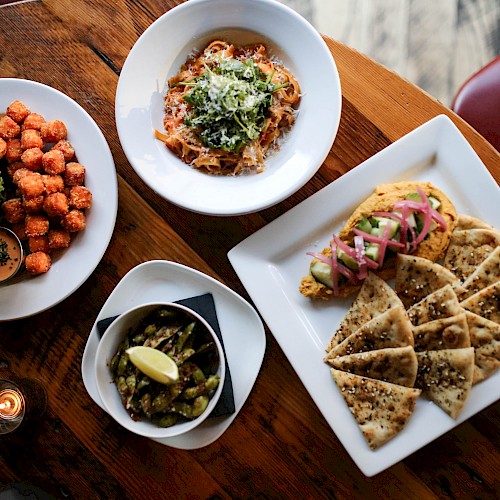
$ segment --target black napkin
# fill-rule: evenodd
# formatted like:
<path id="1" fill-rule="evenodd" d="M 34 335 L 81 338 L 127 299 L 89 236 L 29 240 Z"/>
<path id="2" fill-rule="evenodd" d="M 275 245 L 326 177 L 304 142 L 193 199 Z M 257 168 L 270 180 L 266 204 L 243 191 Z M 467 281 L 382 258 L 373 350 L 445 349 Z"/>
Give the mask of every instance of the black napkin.
<path id="1" fill-rule="evenodd" d="M 223 340 L 217 318 L 215 304 L 211 293 L 207 293 L 202 295 L 175 301 L 175 303 L 186 306 L 200 314 L 211 326 L 214 330 L 220 342 L 225 353 Z M 226 373 L 221 395 L 219 400 L 208 418 L 216 417 L 231 414 L 235 412 L 235 407 L 233 390 L 230 372 L 226 355 L 225 360 Z M 96 327 L 100 339 L 109 326 L 118 316 L 107 318 L 98 321 Z"/>

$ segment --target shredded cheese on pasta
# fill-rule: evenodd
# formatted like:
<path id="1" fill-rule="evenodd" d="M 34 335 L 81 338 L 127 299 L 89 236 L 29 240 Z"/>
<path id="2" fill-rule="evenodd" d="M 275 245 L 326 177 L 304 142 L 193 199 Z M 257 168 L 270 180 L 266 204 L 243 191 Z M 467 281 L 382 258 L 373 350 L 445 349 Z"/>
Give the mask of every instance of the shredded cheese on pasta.
<path id="1" fill-rule="evenodd" d="M 200 55 L 190 57 L 177 74 L 167 82 L 169 86 L 165 99 L 164 134 L 155 130 L 156 137 L 185 162 L 200 170 L 213 174 L 232 175 L 250 172 L 261 172 L 264 167 L 264 160 L 269 150 L 277 148 L 277 138 L 295 122 L 296 109 L 300 100 L 300 87 L 293 75 L 281 65 L 267 58 L 265 45 L 260 44 L 244 47 L 236 47 L 223 41 L 216 40 L 209 44 Z"/>

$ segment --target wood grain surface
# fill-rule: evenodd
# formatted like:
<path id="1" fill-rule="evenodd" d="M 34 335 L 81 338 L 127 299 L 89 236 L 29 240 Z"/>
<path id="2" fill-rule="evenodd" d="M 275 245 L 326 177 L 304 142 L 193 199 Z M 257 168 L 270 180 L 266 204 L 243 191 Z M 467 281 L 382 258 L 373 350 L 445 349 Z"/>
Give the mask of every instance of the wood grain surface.
<path id="1" fill-rule="evenodd" d="M 152 0 L 47 0 L 1 8 L 0 49 L 0 76 L 35 80 L 54 87 L 77 101 L 97 122 L 111 147 L 119 180 L 119 206 L 116 227 L 108 249 L 98 267 L 76 292 L 53 308 L 34 317 L 0 324 L 0 374 L 39 378 L 47 388 L 50 408 L 37 424 L 24 431 L 0 437 L 0 485 L 23 481 L 39 487 L 55 498 L 379 498 L 495 498 L 498 493 L 499 461 L 498 402 L 391 468 L 368 479 L 358 469 L 323 418 L 268 329 L 266 355 L 257 381 L 241 412 L 226 432 L 212 445 L 193 451 L 176 450 L 134 435 L 121 428 L 91 400 L 82 383 L 80 367 L 85 344 L 99 310 L 120 279 L 137 264 L 153 259 L 167 259 L 191 266 L 223 282 L 249 301 L 249 297 L 227 259 L 227 252 L 240 241 L 416 127 L 439 114 L 446 113 L 459 128 L 500 183 L 500 156 L 482 137 L 433 98 L 365 56 L 331 39 L 326 40 L 339 68 L 343 92 L 343 108 L 339 132 L 329 156 L 316 175 L 303 188 L 282 203 L 252 215 L 218 218 L 188 212 L 161 199 L 138 178 L 121 149 L 114 122 L 114 96 L 120 70 L 133 43 L 158 16 L 181 2 Z"/>
<path id="2" fill-rule="evenodd" d="M 450 106 L 454 96 L 464 81 L 500 53 L 500 38 L 498 34 L 500 19 L 500 3 L 496 0 L 390 0 L 279 0 L 304 16 L 322 33 L 364 53 L 417 85 L 445 105 Z"/>

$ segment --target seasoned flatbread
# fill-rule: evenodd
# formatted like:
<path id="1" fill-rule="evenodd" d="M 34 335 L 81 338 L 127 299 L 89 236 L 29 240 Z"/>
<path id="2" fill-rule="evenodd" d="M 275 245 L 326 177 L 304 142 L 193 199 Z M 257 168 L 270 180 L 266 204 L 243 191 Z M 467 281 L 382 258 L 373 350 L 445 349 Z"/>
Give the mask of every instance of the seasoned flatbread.
<path id="1" fill-rule="evenodd" d="M 404 307 L 401 305 L 392 308 L 370 320 L 330 351 L 324 360 L 341 356 L 378 349 L 394 347 L 401 347 L 413 345 L 413 341 L 412 326 Z"/>
<path id="2" fill-rule="evenodd" d="M 403 305 L 394 290 L 382 279 L 373 273 L 369 272 L 356 298 L 332 338 L 327 348 L 328 352 L 343 341 L 350 335 L 363 325 L 378 315 L 394 307 Z"/>
<path id="3" fill-rule="evenodd" d="M 343 356 L 337 358 L 326 360 L 330 365 L 336 369 L 348 372 L 362 376 L 408 387 L 413 387 L 416 378 L 418 365 L 415 352 L 412 346 L 408 346 L 397 348 L 388 348 L 359 353 Z"/>
<path id="4" fill-rule="evenodd" d="M 469 311 L 465 312 L 467 320 L 471 344 L 474 347 L 480 347 L 489 343 L 495 339 L 500 341 L 500 325 L 482 317 Z"/>
<path id="5" fill-rule="evenodd" d="M 424 323 L 419 326 L 413 328 L 414 344 L 415 351 L 420 351 L 465 348 L 471 346 L 466 312 L 457 315 Z"/>
<path id="6" fill-rule="evenodd" d="M 452 286 L 458 295 L 463 291 L 460 280 L 450 271 L 439 264 L 424 258 L 420 257 L 398 254 L 396 261 L 396 269 L 395 290 L 406 308 L 408 308 L 422 300 L 433 292 L 443 287 L 448 284 Z"/>
<path id="7" fill-rule="evenodd" d="M 462 301 L 466 298 L 500 280 L 500 245 L 488 255 L 488 256 L 463 283 L 464 291 L 459 296 Z"/>
<path id="8" fill-rule="evenodd" d="M 458 214 L 458 219 L 457 224 L 455 230 L 479 229 L 494 229 L 494 227 L 485 222 L 478 218 L 469 215 L 463 214 Z"/>
<path id="9" fill-rule="evenodd" d="M 473 385 L 488 378 L 496 372 L 500 367 L 500 340 L 493 340 L 488 344 L 475 349 L 475 364 L 474 368 Z"/>
<path id="10" fill-rule="evenodd" d="M 455 231 L 452 235 L 448 248 L 446 252 L 443 265 L 457 276 L 462 281 L 472 274 L 477 267 L 496 247 L 500 245 L 500 232 L 492 229 L 471 229 L 465 230 Z"/>
<path id="11" fill-rule="evenodd" d="M 500 367 L 500 325 L 468 311 L 467 310 L 466 315 L 469 328 L 471 343 L 475 350 L 475 361 L 473 385 L 493 375 Z"/>
<path id="12" fill-rule="evenodd" d="M 460 306 L 476 314 L 494 322 L 500 324 L 500 281 L 497 282 L 485 288 L 464 300 L 465 301 L 460 302 Z"/>
<path id="13" fill-rule="evenodd" d="M 454 419 L 458 417 L 464 406 L 472 386 L 474 367 L 474 348 L 470 348 L 427 351 L 416 354 L 418 361 L 418 373 L 415 386 L 421 389 L 426 396 Z"/>
<path id="14" fill-rule="evenodd" d="M 376 449 L 398 434 L 405 426 L 413 413 L 418 397 L 422 394 L 420 390 L 401 386 L 363 377 L 338 370 L 331 369 L 331 374 L 352 414 L 356 420 L 365 439 L 372 450 Z"/>
<path id="15" fill-rule="evenodd" d="M 462 309 L 460 305 L 456 294 L 450 284 L 432 293 L 413 306 L 408 311 L 408 315 L 414 327 L 427 322 L 456 315 L 461 313 Z"/>

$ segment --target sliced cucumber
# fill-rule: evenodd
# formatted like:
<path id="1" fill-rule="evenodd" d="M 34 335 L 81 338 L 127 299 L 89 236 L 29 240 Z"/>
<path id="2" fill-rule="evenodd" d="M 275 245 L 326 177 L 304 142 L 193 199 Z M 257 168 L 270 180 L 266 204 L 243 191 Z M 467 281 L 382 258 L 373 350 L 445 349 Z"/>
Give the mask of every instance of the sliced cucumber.
<path id="1" fill-rule="evenodd" d="M 388 235 L 388 238 L 393 238 L 395 234 L 396 234 L 400 227 L 400 222 L 392 219 L 383 217 L 378 217 L 378 227 L 377 236 L 382 236 L 389 225 L 390 228 Z"/>
<path id="2" fill-rule="evenodd" d="M 408 214 L 406 218 L 407 224 L 411 227 L 415 228 L 416 227 L 416 223 L 415 218 L 413 212 L 412 212 Z M 398 211 L 397 211 L 392 212 L 396 215 L 397 215 L 400 217 L 402 217 L 402 213 Z"/>
<path id="3" fill-rule="evenodd" d="M 361 221 L 357 224 L 356 228 L 367 233 L 370 234 L 372 229 L 372 226 L 368 218 L 364 217 L 366 218 L 361 219 Z"/>
<path id="4" fill-rule="evenodd" d="M 414 201 L 421 202 L 422 201 L 421 197 L 418 193 L 414 192 L 416 193 L 410 193 L 405 196 L 405 199 Z"/>
<path id="5" fill-rule="evenodd" d="M 320 261 L 316 261 L 311 265 L 310 270 L 312 276 L 319 282 L 323 284 L 333 290 L 332 270 L 331 266 L 325 263 Z"/>
<path id="6" fill-rule="evenodd" d="M 427 198 L 431 207 L 431 208 L 436 209 L 442 204 L 435 197 L 431 196 L 427 196 Z M 422 201 L 421 196 L 417 193 L 411 193 L 404 197 L 408 200 L 412 200 L 420 202 Z"/>
<path id="7" fill-rule="evenodd" d="M 407 215 L 406 220 L 409 226 L 413 228 L 417 227 L 417 223 L 415 219 L 414 213 L 411 213 Z"/>
<path id="8" fill-rule="evenodd" d="M 431 196 L 429 196 L 428 199 L 430 204 L 433 209 L 437 210 L 438 208 L 441 204 L 437 199 Z"/>
<path id="9" fill-rule="evenodd" d="M 337 255 L 338 259 L 342 261 L 343 264 L 349 268 L 354 270 L 358 270 L 359 268 L 358 264 L 354 258 L 350 256 L 344 251 L 342 249 L 338 249 L 337 251 Z"/>
<path id="10" fill-rule="evenodd" d="M 370 243 L 366 246 L 365 251 L 365 256 L 375 261 L 378 261 L 380 245 L 376 243 Z"/>

